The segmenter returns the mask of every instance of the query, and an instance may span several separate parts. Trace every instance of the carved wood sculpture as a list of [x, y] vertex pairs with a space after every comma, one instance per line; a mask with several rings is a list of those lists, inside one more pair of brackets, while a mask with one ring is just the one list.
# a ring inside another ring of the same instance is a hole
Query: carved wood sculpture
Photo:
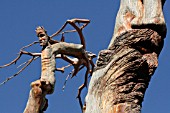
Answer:
[[[25, 65], [21, 70], [14, 75], [10, 77], [1, 84], [3, 84], [7, 82], [9, 80], [16, 76], [21, 72], [34, 60], [40, 57], [41, 57], [41, 66], [42, 70], [41, 71], [41, 75], [40, 79], [35, 81], [31, 83], [31, 88], [29, 98], [24, 113], [41, 113], [47, 109], [48, 105], [48, 101], [45, 96], [48, 94], [52, 94], [54, 92], [55, 82], [55, 71], [59, 71], [64, 72], [64, 69], [69, 66], [66, 66], [61, 68], [56, 68], [56, 63], [55, 59], [57, 58], [61, 58], [71, 64], [68, 65], [70, 66], [73, 65], [74, 69], [72, 75], [73, 78], [82, 68], [86, 67], [85, 79], [83, 84], [78, 88], [78, 92], [77, 97], [79, 101], [81, 109], [83, 109], [83, 103], [82, 103], [80, 95], [83, 88], [87, 86], [88, 74], [92, 74], [94, 66], [92, 59], [97, 56], [95, 56], [95, 54], [86, 51], [85, 46], [86, 48], [85, 41], [82, 31], [85, 26], [87, 26], [90, 21], [86, 19], [70, 19], [72, 20], [67, 20], [67, 21], [62, 27], [62, 28], [51, 36], [48, 36], [46, 30], [42, 27], [37, 27], [36, 32], [37, 36], [39, 39], [40, 46], [42, 46], [42, 50], [41, 53], [33, 53], [24, 51], [24, 49], [38, 42], [34, 42], [26, 46], [21, 49], [18, 57], [8, 64], [1, 66], [0, 67], [1, 68], [12, 65], [13, 64], [17, 62], [23, 54], [25, 54], [33, 57], [28, 61], [24, 63]], [[69, 32], [78, 32], [80, 38], [81, 44], [76, 44], [63, 42], [64, 40], [64, 33], [68, 33]], [[75, 28], [75, 30], [66, 31], [62, 32], [64, 28], [65, 28], [67, 24], [69, 24]], [[61, 33], [62, 37], [61, 41], [58, 41], [51, 39]], [[79, 27], [76, 23], [83, 23], [83, 25]], [[71, 58], [68, 56], [71, 56], [75, 58]]]
[[141, 104], [143, 100], [145, 92], [148, 86], [150, 79], [158, 65], [158, 57], [163, 46], [164, 39], [166, 35], [166, 26], [162, 10], [163, 5], [166, 0], [121, 0], [120, 4], [120, 8], [117, 15], [115, 27], [114, 34], [108, 47], [108, 49], [100, 51], [97, 62], [97, 64], [90, 82], [89, 87], [88, 93], [85, 100], [86, 104], [86, 108], [84, 110], [85, 113], [140, 113], [141, 109]]

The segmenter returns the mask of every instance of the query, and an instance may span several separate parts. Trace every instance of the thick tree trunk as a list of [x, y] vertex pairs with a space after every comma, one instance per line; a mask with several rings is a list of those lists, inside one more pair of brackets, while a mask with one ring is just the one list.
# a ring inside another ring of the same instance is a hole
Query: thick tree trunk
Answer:
[[158, 65], [158, 57], [161, 50], [163, 46], [163, 41], [165, 37], [166, 33], [166, 27], [162, 11], [162, 4], [164, 4], [164, 0], [121, 0], [120, 8], [118, 13], [113, 37], [108, 48], [108, 49], [100, 51], [97, 62], [97, 66], [92, 76], [89, 86], [88, 93], [85, 100], [86, 104], [84, 113], [140, 113], [141, 109], [141, 104], [143, 100], [145, 92], [148, 86], [150, 79]]

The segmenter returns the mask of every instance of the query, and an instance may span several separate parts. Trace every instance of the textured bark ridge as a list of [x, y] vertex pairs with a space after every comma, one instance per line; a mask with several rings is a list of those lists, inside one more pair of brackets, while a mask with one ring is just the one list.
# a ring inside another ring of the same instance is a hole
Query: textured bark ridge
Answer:
[[163, 40], [160, 35], [156, 32], [150, 29], [137, 29], [128, 31], [117, 37], [113, 45], [107, 50], [102, 50], [99, 55], [97, 63], [97, 67], [93, 75], [90, 85], [88, 94], [86, 98], [86, 113], [139, 113], [141, 108], [141, 103], [142, 103], [145, 91], [148, 86], [150, 79], [154, 72], [158, 64], [157, 58], [162, 48]]
[[114, 34], [108, 47], [108, 49], [100, 51], [97, 62], [97, 66], [94, 71], [90, 82], [89, 87], [88, 93], [85, 99], [86, 105], [85, 113], [140, 113], [141, 107], [145, 92], [149, 84], [150, 79], [158, 65], [158, 57], [163, 46], [163, 41], [166, 35], [166, 26], [162, 10], [163, 5], [166, 0], [120, 0], [120, 7], [117, 16], [115, 25]]

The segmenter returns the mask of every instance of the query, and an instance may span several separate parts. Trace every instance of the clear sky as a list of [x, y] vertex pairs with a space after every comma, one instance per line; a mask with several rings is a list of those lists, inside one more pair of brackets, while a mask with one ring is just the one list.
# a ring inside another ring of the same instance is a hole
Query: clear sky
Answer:
[[[91, 51], [97, 54], [101, 49], [106, 49], [109, 43], [113, 33], [114, 24], [116, 15], [119, 5], [119, 0], [85, 0], [87, 1], [79, 0], [49, 0], [51, 1], [43, 0], [17, 0], [13, 1], [5, 0], [0, 0], [0, 59], [0, 65], [7, 63], [16, 57], [21, 47], [30, 43], [38, 39], [35, 34], [35, 28], [40, 25], [45, 27], [49, 35], [53, 34], [56, 31], [62, 26], [67, 19], [76, 18], [86, 18], [91, 20], [91, 23], [85, 28], [84, 33], [86, 40], [87, 50]], [[170, 40], [169, 38], [170, 34], [168, 31], [165, 41], [164, 47], [160, 55], [159, 60], [159, 66], [151, 80], [149, 87], [146, 92], [145, 98], [143, 104], [142, 113], [170, 113], [170, 75], [169, 77], [170, 69]], [[36, 80], [40, 77], [41, 69], [40, 59], [33, 63], [23, 72], [18, 76], [8, 82], [4, 85], [0, 87], [0, 113], [22, 113], [25, 107], [28, 98], [30, 87], [31, 82]], [[63, 93], [62, 88], [65, 79], [71, 70], [70, 68], [63, 74], [56, 71], [56, 84], [55, 91], [52, 95], [46, 96], [49, 100], [49, 107], [45, 113], [79, 113], [81, 112], [76, 96], [78, 87], [83, 83], [84, 74], [84, 70], [78, 73], [77, 77], [68, 80], [67, 85]], [[18, 69], [16, 67], [20, 64], [30, 58], [27, 56], [23, 56], [21, 60], [16, 65], [6, 68], [0, 69], [0, 80], [1, 82], [10, 76], [16, 73]], [[170, 1], [167, 0], [164, 7], [164, 13], [168, 30], [170, 25], [170, 12]], [[66, 41], [79, 43], [78, 36], [75, 34], [69, 35]], [[37, 52], [41, 51], [41, 46], [34, 46], [26, 51]], [[57, 67], [60, 67], [65, 64], [64, 61], [57, 61]], [[84, 98], [87, 92], [87, 89], [83, 91], [82, 98]], [[58, 39], [61, 37], [57, 37], [54, 39]]]

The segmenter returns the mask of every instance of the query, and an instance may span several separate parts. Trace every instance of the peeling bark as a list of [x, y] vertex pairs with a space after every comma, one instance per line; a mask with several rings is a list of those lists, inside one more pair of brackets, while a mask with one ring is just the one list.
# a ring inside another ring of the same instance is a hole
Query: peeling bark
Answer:
[[85, 113], [140, 113], [145, 92], [149, 84], [149, 82], [154, 72], [158, 65], [158, 57], [162, 49], [165, 36], [166, 36], [166, 26], [162, 11], [162, 5], [166, 1], [162, 0], [121, 0], [120, 8], [118, 12], [114, 33], [108, 49], [100, 51], [96, 65], [97, 65], [93, 73], [89, 86], [88, 93], [85, 99], [86, 105]]

